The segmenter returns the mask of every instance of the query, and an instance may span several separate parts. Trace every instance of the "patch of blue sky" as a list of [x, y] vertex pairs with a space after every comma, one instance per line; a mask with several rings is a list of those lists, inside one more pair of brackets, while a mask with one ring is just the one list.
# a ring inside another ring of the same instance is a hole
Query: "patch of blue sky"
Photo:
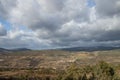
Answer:
[[0, 23], [4, 26], [2, 27], [6, 27], [4, 28], [9, 31], [9, 29], [10, 31], [12, 27], [10, 26], [12, 26], [9, 22], [4, 20], [0, 18]]
[[87, 6], [90, 7], [94, 7], [96, 5], [94, 0], [87, 0]]
[[[12, 24], [11, 23], [0, 18], [0, 22], [3, 26], [3, 28], [4, 26], [7, 31], [8, 31], [12, 29]], [[19, 30], [22, 30], [31, 32], [32, 30], [29, 29], [25, 26], [19, 26]]]

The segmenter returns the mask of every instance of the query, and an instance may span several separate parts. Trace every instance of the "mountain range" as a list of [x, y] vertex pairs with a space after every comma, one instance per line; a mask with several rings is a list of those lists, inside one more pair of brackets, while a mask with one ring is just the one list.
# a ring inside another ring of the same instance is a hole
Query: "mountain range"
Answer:
[[114, 47], [110, 46], [111, 47], [105, 46], [97, 46], [93, 47], [75, 47], [67, 48], [63, 48], [60, 50], [71, 51], [100, 51], [111, 50], [120, 49], [120, 47], [116, 47], [112, 46]]
[[[113, 46], [108, 47], [108, 46], [96, 46], [96, 47], [70, 47], [70, 48], [60, 48], [60, 49], [53, 49], [53, 50], [63, 50], [63, 51], [88, 51], [91, 52], [91, 51], [105, 51], [105, 50], [115, 50], [115, 49], [120, 49], [120, 47], [113, 47]], [[5, 48], [0, 48], [0, 52], [30, 51], [31, 49], [27, 49], [27, 48], [5, 49]], [[52, 49], [51, 50], [52, 50]]]
[[22, 48], [10, 49], [0, 48], [0, 52], [8, 52], [21, 51], [30, 51], [32, 49]]

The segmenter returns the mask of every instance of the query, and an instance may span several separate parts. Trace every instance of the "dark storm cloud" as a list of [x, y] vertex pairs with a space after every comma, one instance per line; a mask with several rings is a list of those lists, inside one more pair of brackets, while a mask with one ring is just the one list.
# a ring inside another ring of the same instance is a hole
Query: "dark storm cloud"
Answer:
[[96, 40], [101, 41], [113, 41], [120, 40], [120, 35], [119, 37], [120, 33], [120, 30], [109, 30], [111, 31], [107, 31], [103, 33], [97, 38], [96, 39]]

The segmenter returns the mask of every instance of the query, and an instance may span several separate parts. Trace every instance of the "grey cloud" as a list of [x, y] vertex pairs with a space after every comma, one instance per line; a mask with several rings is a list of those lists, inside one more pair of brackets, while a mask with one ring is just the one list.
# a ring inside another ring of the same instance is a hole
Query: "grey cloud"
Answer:
[[[74, 19], [75, 20], [79, 22], [88, 20], [89, 18], [88, 13], [88, 9], [86, 5], [85, 4], [85, 0], [74, 0], [76, 1], [70, 0], [65, 1], [63, 0], [60, 1], [54, 0], [47, 1], [49, 0], [42, 1], [44, 0], [37, 1], [40, 3], [34, 2], [34, 0], [25, 1], [21, 0], [18, 0], [18, 2], [16, 6], [12, 11], [10, 14], [10, 18], [9, 20], [13, 23], [22, 24], [28, 27], [29, 27], [34, 30], [38, 29], [42, 29], [53, 30], [53, 31], [58, 29], [64, 24]], [[54, 8], [54, 12], [52, 12], [51, 7], [56, 8], [55, 10]], [[49, 9], [50, 11], [48, 11]], [[73, 7], [74, 6], [76, 7]]]
[[15, 8], [16, 2], [16, 0], [13, 1], [9, 0], [0, 0], [0, 17], [4, 19], [5, 18], [6, 20], [9, 16], [9, 13], [14, 6]]
[[29, 32], [25, 31], [21, 30], [23, 31], [19, 30], [18, 31], [16, 30], [13, 30], [9, 31], [7, 35], [3, 37], [0, 37], [0, 47], [8, 48], [12, 49], [13, 48], [23, 48], [38, 49], [44, 49], [46, 45], [46, 49], [47, 47], [47, 45], [45, 41], [39, 40], [39, 38], [35, 37], [34, 32]]
[[[9, 21], [10, 21], [15, 24], [20, 24], [28, 27], [32, 29], [33, 30], [41, 29], [46, 30], [50, 30], [54, 29], [52, 30], [56, 29], [61, 26], [64, 22], [60, 13], [48, 12], [47, 13], [46, 9], [44, 9], [43, 5], [42, 7], [43, 4], [40, 4], [36, 2], [33, 1], [35, 0], [30, 0], [23, 2], [25, 1], [19, 0], [18, 1], [16, 6], [10, 13], [9, 11], [10, 15]], [[44, 6], [46, 6], [47, 6], [48, 2], [46, 5], [44, 3]]]
[[95, 39], [98, 41], [113, 41], [120, 40], [120, 35], [119, 37], [120, 33], [120, 30], [109, 30], [111, 31], [107, 31], [103, 33], [97, 38]]
[[[80, 41], [80, 45], [82, 41], [86, 46], [89, 42], [92, 43], [90, 42], [95, 41], [96, 45], [98, 44], [96, 43], [100, 43], [97, 45], [104, 44], [105, 44], [110, 41], [112, 42], [109, 45], [115, 44], [114, 41], [119, 41], [120, 39], [119, 34], [120, 36], [120, 30], [119, 23], [120, 25], [119, 20], [120, 20], [117, 16], [116, 18], [102, 19], [92, 23], [86, 23], [85, 25], [81, 25], [81, 23], [75, 23], [77, 22], [69, 23], [71, 25], [67, 25], [63, 26], [64, 27], [52, 35], [48, 34], [40, 36], [42, 38], [50, 40], [52, 42], [51, 45], [67, 46], [74, 45], [74, 43], [78, 42], [79, 43]], [[93, 42], [93, 43], [91, 45], [95, 43]], [[85, 43], [86, 41], [86, 45]]]
[[64, 9], [63, 10], [63, 15], [66, 15], [64, 17], [68, 19], [70, 20], [68, 21], [74, 20], [78, 22], [90, 21], [89, 20], [89, 9], [86, 5], [86, 0], [73, 0], [75, 1], [71, 0], [68, 0], [65, 5]]
[[119, 15], [120, 13], [120, 1], [118, 0], [95, 0], [96, 4], [96, 8], [97, 12], [100, 16], [107, 16], [111, 17], [115, 15]]
[[[3, 16], [4, 19], [7, 20], [13, 24], [15, 24], [25, 26], [32, 30], [35, 34], [35, 35], [29, 34], [31, 35], [26, 34], [25, 32], [23, 33], [16, 34], [12, 32], [12, 34], [0, 39], [0, 44], [3, 46], [8, 46], [2, 41], [6, 41], [9, 47], [19, 46], [23, 47], [25, 46], [26, 47], [31, 46], [32, 48], [36, 46], [39, 47], [44, 47], [48, 48], [66, 46], [76, 46], [74, 45], [81, 46], [104, 45], [116, 45], [120, 44], [120, 36], [119, 38], [120, 33], [120, 29], [119, 25], [120, 17], [119, 13], [120, 11], [120, 1], [118, 0], [103, 0], [105, 1], [99, 0], [95, 0], [96, 5], [95, 6], [94, 5], [95, 9], [91, 17], [91, 15], [90, 15], [92, 11], [91, 12], [92, 9], [86, 5], [86, 0], [36, 0], [15, 0], [14, 4], [12, 2], [13, 0], [6, 1], [0, 0], [0, 10], [3, 12], [0, 12], [0, 16]], [[90, 18], [92, 19], [93, 17], [94, 15], [94, 20], [90, 20]], [[3, 4], [7, 5], [8, 6], [3, 6]]]
[[60, 1], [56, 0], [43, 0], [45, 1], [41, 0], [37, 0], [41, 6], [43, 6], [45, 9], [46, 10], [49, 12], [61, 11], [64, 7], [64, 3], [68, 0], [58, 0]]
[[0, 24], [0, 36], [4, 36], [7, 35], [7, 31], [6, 30], [3, 26], [4, 25]]

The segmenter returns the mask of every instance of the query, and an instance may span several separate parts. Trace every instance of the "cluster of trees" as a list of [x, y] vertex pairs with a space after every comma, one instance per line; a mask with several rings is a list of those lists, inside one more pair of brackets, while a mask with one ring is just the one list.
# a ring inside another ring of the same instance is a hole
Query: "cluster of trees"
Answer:
[[[2, 80], [119, 80], [120, 80], [120, 72], [119, 74], [120, 67], [109, 64], [103, 61], [99, 62], [98, 64], [94, 65], [85, 65], [81, 67], [79, 65], [75, 64], [73, 64], [70, 66], [65, 70], [64, 71], [51, 69], [47, 69], [33, 70], [31, 68], [31, 71], [30, 69], [28, 73], [20, 75], [15, 77], [16, 76], [12, 76], [8, 78]], [[0, 80], [1, 80], [3, 79], [1, 78]]]

